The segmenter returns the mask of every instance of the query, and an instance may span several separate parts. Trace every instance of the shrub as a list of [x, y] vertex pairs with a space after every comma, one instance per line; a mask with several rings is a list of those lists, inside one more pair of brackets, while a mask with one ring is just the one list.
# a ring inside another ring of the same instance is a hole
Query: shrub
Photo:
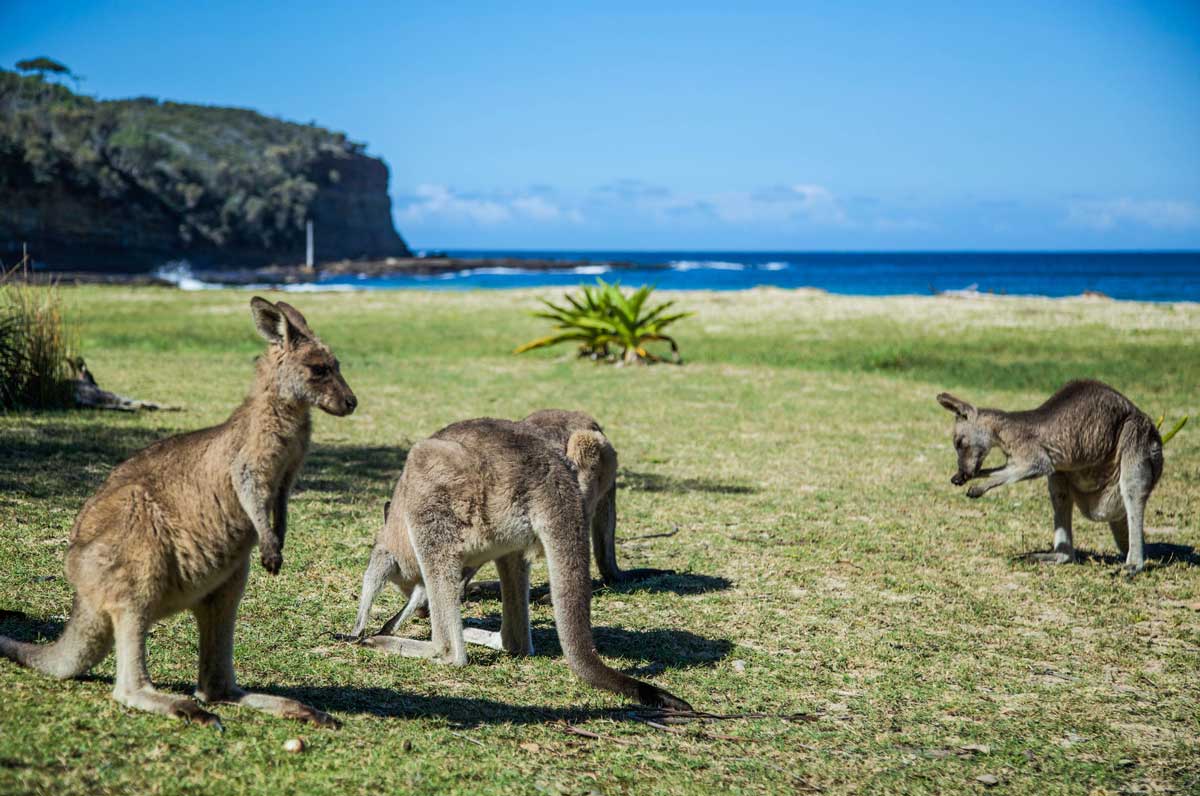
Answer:
[[[1189, 415], [1185, 415], [1169, 431], [1161, 436], [1162, 442], [1164, 446], [1185, 426], [1189, 419]], [[1155, 426], [1161, 431], [1165, 419], [1165, 415], [1160, 415]]]
[[[676, 340], [662, 332], [667, 326], [694, 313], [688, 312], [666, 314], [666, 310], [675, 304], [668, 301], [646, 310], [646, 302], [654, 288], [644, 285], [627, 296], [621, 289], [619, 282], [610, 284], [598, 279], [596, 286], [582, 286], [579, 296], [564, 295], [565, 302], [561, 305], [543, 299], [548, 310], [532, 313], [536, 316], [555, 322], [554, 333], [519, 346], [513, 353], [519, 353], [564, 342], [579, 342], [579, 356], [618, 364], [655, 362], [663, 359], [647, 350], [648, 343], [663, 342], [669, 344], [674, 362], [682, 363]], [[614, 348], [620, 348], [620, 355], [613, 354]]]
[[0, 274], [0, 408], [65, 408], [73, 405], [73, 392], [71, 364], [77, 350], [75, 329], [64, 317], [62, 300], [56, 286], [35, 286]]

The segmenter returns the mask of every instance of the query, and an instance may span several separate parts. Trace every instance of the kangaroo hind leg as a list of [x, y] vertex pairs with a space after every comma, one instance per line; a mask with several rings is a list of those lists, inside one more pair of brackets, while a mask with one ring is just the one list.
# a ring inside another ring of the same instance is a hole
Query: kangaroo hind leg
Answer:
[[200, 639], [199, 679], [196, 695], [207, 703], [228, 703], [263, 711], [276, 716], [301, 721], [315, 725], [337, 727], [340, 723], [328, 714], [293, 699], [269, 694], [247, 692], [237, 685], [233, 664], [233, 648], [236, 613], [244, 588], [249, 566], [248, 562], [223, 585], [191, 609], [197, 621]]
[[113, 623], [116, 652], [117, 673], [114, 686], [113, 695], [118, 702], [128, 707], [182, 719], [186, 721], [221, 728], [219, 717], [203, 709], [192, 699], [174, 696], [157, 691], [151, 684], [146, 665], [145, 643], [150, 626], [148, 612], [131, 609], [126, 609], [114, 615]]
[[1045, 563], [1060, 564], [1076, 563], [1076, 554], [1073, 544], [1072, 524], [1074, 505], [1067, 476], [1060, 473], [1051, 473], [1047, 478], [1049, 495], [1053, 513], [1054, 533], [1052, 550], [1047, 553], [1032, 553], [1030, 559]]

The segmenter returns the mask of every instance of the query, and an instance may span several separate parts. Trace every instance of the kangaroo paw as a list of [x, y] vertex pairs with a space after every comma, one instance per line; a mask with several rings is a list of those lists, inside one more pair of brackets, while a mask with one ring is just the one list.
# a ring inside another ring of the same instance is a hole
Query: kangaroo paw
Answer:
[[1128, 579], [1132, 578], [1144, 570], [1144, 563], [1132, 564], [1127, 563], [1121, 566], [1114, 574], [1119, 574]]
[[224, 728], [218, 716], [202, 708], [195, 702], [189, 699], [178, 700], [172, 707], [171, 716], [184, 719], [189, 724], [194, 723], [204, 726], [211, 726], [223, 733]]
[[341, 722], [329, 714], [306, 705], [301, 704], [296, 707], [288, 709], [281, 715], [285, 718], [295, 720], [321, 727], [336, 729], [341, 728]]
[[688, 711], [694, 710], [690, 704], [662, 689], [647, 683], [639, 683], [638, 700], [641, 704], [651, 707], [668, 708], [673, 710]]
[[1030, 553], [1026, 555], [1026, 560], [1040, 563], [1053, 564], [1062, 564], [1075, 563], [1076, 560], [1074, 555], [1070, 553], [1060, 551], [1056, 552], [1053, 551], [1049, 552], [1042, 552]]

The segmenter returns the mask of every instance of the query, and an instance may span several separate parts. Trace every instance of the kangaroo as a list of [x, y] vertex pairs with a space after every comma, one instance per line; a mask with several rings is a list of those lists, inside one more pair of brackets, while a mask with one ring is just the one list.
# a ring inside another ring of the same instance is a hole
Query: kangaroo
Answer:
[[[689, 709], [687, 703], [661, 689], [619, 673], [605, 665], [594, 649], [590, 615], [591, 591], [587, 523], [615, 477], [616, 453], [600, 432], [587, 430], [572, 432], [563, 451], [528, 424], [489, 418], [454, 423], [413, 447], [394, 491], [382, 538], [406, 541], [390, 551], [379, 545], [374, 550], [368, 572], [384, 570], [408, 593], [421, 584], [427, 593], [431, 617], [432, 642], [384, 635], [367, 638], [364, 644], [410, 656], [423, 657], [458, 666], [466, 665], [466, 636], [517, 655], [533, 654], [529, 615], [529, 553], [541, 552], [546, 556], [557, 631], [570, 668], [590, 685], [624, 695], [647, 705]], [[477, 568], [488, 561], [495, 561], [501, 582], [502, 619], [498, 642], [482, 631], [464, 633], [459, 603], [464, 569]]]
[[[956, 414], [953, 435], [959, 466], [951, 481], [957, 487], [977, 478], [988, 478], [969, 487], [966, 494], [974, 499], [999, 486], [1042, 476], [1047, 477], [1054, 522], [1053, 551], [1033, 555], [1033, 559], [1049, 563], [1072, 563], [1077, 560], [1072, 540], [1072, 514], [1075, 506], [1090, 520], [1108, 522], [1120, 552], [1127, 557], [1122, 571], [1131, 576], [1144, 568], [1144, 514], [1147, 501], [1162, 474], [1162, 440], [1152, 420], [1118, 391], [1098, 381], [1082, 380], [1069, 382], [1037, 409], [1013, 412], [976, 407], [945, 392], [937, 396], [938, 403]], [[1003, 468], [980, 469], [991, 447], [998, 446], [1009, 459]]]
[[249, 396], [222, 425], [160, 440], [119, 465], [81, 510], [72, 529], [66, 559], [66, 574], [76, 591], [71, 616], [59, 640], [43, 646], [0, 637], [0, 655], [59, 679], [80, 676], [104, 658], [115, 643], [117, 672], [112, 696], [128, 707], [220, 727], [219, 718], [190, 699], [159, 692], [151, 685], [146, 664], [146, 637], [155, 622], [186, 609], [194, 613], [199, 631], [199, 673], [196, 697], [206, 704], [236, 704], [319, 725], [337, 726], [333, 717], [292, 699], [243, 691], [236, 683], [232, 659], [235, 617], [250, 568], [250, 552], [257, 541], [262, 565], [271, 575], [279, 572], [287, 526], [288, 495], [309, 445], [312, 405], [335, 416], [352, 414], [358, 401], [340, 373], [339, 362], [292, 306], [254, 297], [250, 308], [258, 331], [269, 343], [266, 354], [258, 359], [256, 378]]
[[[350, 636], [338, 635], [343, 640], [361, 640], [364, 635], [371, 607], [385, 582], [391, 580], [401, 587], [409, 597], [403, 609], [387, 620], [377, 635], [391, 635], [411, 617], [427, 610], [428, 601], [424, 587], [419, 582], [419, 569], [403, 525], [387, 526], [387, 517], [391, 504], [389, 500], [384, 509], [384, 527], [380, 532], [366, 572], [355, 626]], [[615, 549], [616, 511], [616, 485], [614, 472], [611, 482], [600, 486], [603, 496], [597, 503], [590, 522], [593, 550], [603, 581], [607, 585], [666, 574], [667, 570], [647, 568], [623, 570], [617, 565]], [[545, 408], [533, 413], [519, 422], [532, 426], [565, 454], [570, 436], [577, 431], [604, 432], [595, 419], [583, 412]], [[466, 587], [479, 568], [469, 567], [464, 570], [462, 588]], [[479, 638], [468, 632], [467, 641], [478, 642]]]
[[[615, 535], [617, 521], [615, 472], [613, 478], [603, 491], [603, 495], [596, 505], [590, 525], [593, 551], [603, 582], [608, 586], [670, 573], [668, 570], [649, 568], [622, 570], [617, 563]], [[533, 426], [549, 439], [561, 450], [565, 451], [571, 435], [578, 431], [604, 432], [595, 419], [583, 412], [554, 409], [545, 409], [532, 413], [520, 422]]]

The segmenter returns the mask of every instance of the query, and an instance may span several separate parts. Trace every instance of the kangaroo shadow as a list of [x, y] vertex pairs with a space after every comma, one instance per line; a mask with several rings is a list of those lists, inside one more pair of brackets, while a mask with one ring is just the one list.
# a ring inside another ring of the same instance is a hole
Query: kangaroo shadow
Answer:
[[[710, 639], [684, 630], [668, 629], [634, 630], [624, 628], [593, 625], [592, 630], [597, 649], [601, 655], [644, 661], [645, 665], [636, 667], [635, 671], [645, 673], [667, 669], [683, 669], [702, 666], [710, 666], [728, 656], [734, 646], [731, 641], [724, 639]], [[549, 621], [534, 621], [531, 629], [536, 655], [562, 658], [563, 653], [554, 624]], [[466, 625], [492, 631], [500, 631], [500, 617], [495, 615], [467, 621]]]
[[[642, 592], [653, 593], [670, 592], [679, 595], [691, 595], [726, 590], [733, 586], [733, 582], [725, 577], [693, 573], [681, 573], [670, 570], [654, 570], [654, 574], [636, 578], [606, 586], [601, 579], [592, 579], [592, 593], [606, 590], [614, 593], [629, 594]], [[498, 580], [480, 580], [469, 583], [464, 595], [464, 599], [499, 599], [501, 594]], [[548, 603], [550, 598], [550, 586], [543, 583], [530, 588], [530, 602]]]
[[618, 488], [651, 492], [670, 492], [677, 493], [700, 492], [715, 494], [753, 494], [759, 492], [758, 488], [744, 484], [729, 483], [705, 478], [676, 478], [653, 473], [647, 473], [621, 469], [618, 474]]
[[346, 494], [378, 494], [381, 498], [389, 495], [406, 462], [408, 448], [400, 446], [384, 446], [328, 445], [314, 444], [307, 455], [296, 484], [296, 493], [310, 490]]
[[[62, 498], [82, 501], [95, 492], [114, 467], [145, 447], [180, 432], [175, 428], [126, 425], [123, 417], [106, 417], [103, 422], [76, 424], [61, 422], [31, 424], [23, 428], [0, 429], [0, 493], [10, 492], [37, 499]], [[346, 494], [371, 493], [388, 494], [404, 465], [408, 448], [397, 446], [317, 445], [309, 452], [299, 477], [297, 491], [308, 489]]]
[[319, 709], [332, 713], [367, 715], [382, 718], [411, 719], [426, 718], [443, 719], [456, 729], [469, 729], [490, 724], [545, 724], [565, 721], [572, 724], [603, 717], [618, 718], [622, 715], [618, 708], [550, 708], [536, 705], [504, 703], [482, 698], [425, 695], [377, 687], [334, 686], [260, 686], [251, 686], [254, 691], [292, 698]]
[[0, 430], [0, 492], [12, 492], [33, 498], [61, 498], [82, 500], [91, 494], [107, 476], [111, 469], [137, 451], [173, 433], [171, 429], [124, 425], [123, 419], [113, 418], [107, 422], [91, 424], [41, 423]]
[[[1177, 565], [1200, 566], [1200, 554], [1191, 546], [1167, 543], [1149, 543], [1144, 546], [1146, 561], [1155, 563], [1156, 567], [1163, 567]], [[1079, 563], [1116, 567], [1124, 564], [1125, 557], [1115, 551], [1104, 551], [1076, 548], [1076, 558]], [[1039, 550], [1021, 554], [1018, 558], [1029, 560], [1035, 553], [1048, 552]]]
[[44, 643], [54, 641], [60, 636], [65, 625], [63, 621], [52, 619], [37, 619], [19, 611], [0, 609], [0, 635], [4, 636], [17, 641], [29, 643]]

